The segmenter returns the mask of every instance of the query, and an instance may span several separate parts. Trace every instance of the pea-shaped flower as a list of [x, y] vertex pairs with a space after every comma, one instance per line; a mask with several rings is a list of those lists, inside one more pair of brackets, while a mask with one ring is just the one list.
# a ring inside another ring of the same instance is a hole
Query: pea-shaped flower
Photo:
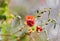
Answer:
[[38, 32], [42, 32], [43, 28], [40, 26], [36, 26], [36, 31]]
[[35, 20], [34, 16], [28, 15], [30, 16], [26, 16], [26, 24], [30, 27], [34, 26], [35, 22]]

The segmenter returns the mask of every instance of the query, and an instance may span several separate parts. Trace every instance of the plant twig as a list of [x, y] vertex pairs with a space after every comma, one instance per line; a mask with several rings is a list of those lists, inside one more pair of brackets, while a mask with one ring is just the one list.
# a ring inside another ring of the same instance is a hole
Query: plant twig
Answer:
[[1, 34], [0, 34], [0, 36], [12, 36], [8, 34], [7, 35]]

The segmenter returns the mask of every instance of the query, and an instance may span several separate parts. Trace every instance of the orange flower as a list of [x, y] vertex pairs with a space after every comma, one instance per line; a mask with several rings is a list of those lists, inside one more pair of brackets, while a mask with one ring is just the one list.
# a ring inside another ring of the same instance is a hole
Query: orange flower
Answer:
[[26, 21], [27, 25], [31, 27], [35, 24], [35, 20], [34, 16], [29, 15], [31, 16], [26, 16]]

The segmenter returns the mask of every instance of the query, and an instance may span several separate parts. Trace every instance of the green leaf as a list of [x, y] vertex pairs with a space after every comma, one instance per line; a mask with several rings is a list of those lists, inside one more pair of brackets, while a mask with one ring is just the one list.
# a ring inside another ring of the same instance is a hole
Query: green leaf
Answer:
[[22, 36], [21, 39], [23, 41], [27, 40], [26, 39], [26, 36]]
[[17, 35], [12, 35], [13, 40], [14, 39], [17, 39]]
[[33, 26], [32, 29], [34, 32], [36, 30], [36, 26]]

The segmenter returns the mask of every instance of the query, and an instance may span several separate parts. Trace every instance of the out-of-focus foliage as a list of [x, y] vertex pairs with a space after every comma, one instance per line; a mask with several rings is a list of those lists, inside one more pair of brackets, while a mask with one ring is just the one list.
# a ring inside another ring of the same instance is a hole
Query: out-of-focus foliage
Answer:
[[12, 15], [13, 14], [9, 12], [8, 5], [8, 0], [0, 0], [0, 25], [1, 31], [0, 32], [3, 32], [1, 33], [0, 33], [2, 37], [1, 36], [2, 40], [3, 41], [9, 41], [11, 36], [12, 38], [13, 36], [12, 37], [10, 33], [11, 27], [11, 22], [9, 22], [13, 20], [10, 20], [14, 18], [14, 16]]

